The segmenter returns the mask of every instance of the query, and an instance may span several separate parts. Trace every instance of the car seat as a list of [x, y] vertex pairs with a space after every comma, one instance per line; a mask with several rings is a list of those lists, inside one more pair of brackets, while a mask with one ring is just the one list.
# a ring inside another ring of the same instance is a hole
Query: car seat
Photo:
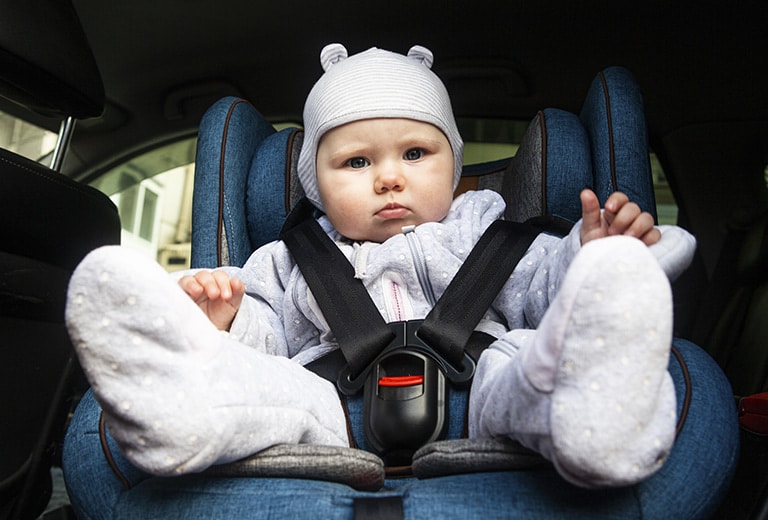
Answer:
[[[412, 470], [423, 478], [398, 480], [379, 476], [375, 461], [349, 451], [334, 457], [323, 448], [313, 455], [311, 446], [280, 446], [236, 463], [209, 469], [207, 476], [216, 475], [221, 481], [206, 481], [205, 486], [226, 486], [230, 477], [260, 477], [257, 507], [266, 514], [297, 514], [295, 509], [306, 497], [316, 516], [373, 518], [418, 517], [425, 514], [504, 515], [495, 496], [499, 493], [528, 493], [547, 480], [511, 483], [521, 470], [534, 480], [550, 472], [539, 472], [543, 460], [513, 443], [497, 441], [477, 442], [456, 439], [434, 443], [416, 454]], [[626, 191], [645, 210], [656, 216], [641, 95], [629, 71], [615, 66], [601, 72], [590, 87], [580, 116], [555, 108], [541, 110], [531, 122], [515, 157], [485, 164], [465, 166], [463, 176], [473, 187], [498, 190], [508, 202], [507, 220], [557, 217], [574, 223], [580, 217], [579, 192], [587, 186], [594, 189], [602, 203], [615, 190]], [[241, 266], [255, 248], [277, 238], [284, 221], [302, 194], [295, 169], [302, 138], [301, 129], [274, 130], [249, 101], [228, 96], [212, 106], [202, 120], [198, 145], [193, 210], [192, 267], [209, 268], [226, 265]], [[606, 512], [591, 508], [592, 500], [571, 488], [565, 493], [556, 492], [549, 498], [552, 515], [589, 514], [597, 517]], [[672, 376], [688, 380], [688, 394], [679, 397], [680, 417], [718, 406], [730, 413], [727, 402], [690, 392], [690, 377], [680, 354], [678, 370]], [[730, 471], [722, 470], [719, 482], [709, 487], [706, 500], [693, 508], [683, 504], [681, 511], [712, 511], [722, 496]], [[327, 487], [323, 480], [368, 490], [354, 495]], [[688, 356], [703, 356], [694, 345], [678, 339], [674, 344]], [[461, 417], [467, 401], [457, 398], [451, 405], [452, 414]], [[356, 406], [351, 405], [350, 414], [355, 439], [363, 438], [359, 426], [356, 430]], [[179, 487], [156, 481], [152, 496]], [[650, 517], [676, 516], [672, 510], [642, 512]], [[449, 439], [461, 436], [461, 423], [449, 426]], [[481, 495], [487, 503], [479, 504], [469, 489], [487, 489]], [[354, 462], [359, 465], [349, 475], [344, 472]], [[199, 490], [203, 484], [197, 480], [187, 483]], [[735, 446], [710, 447], [733, 452]], [[420, 500], [430, 505], [419, 510]], [[619, 496], [628, 490], [611, 490]]]
[[[727, 488], [737, 451], [736, 415], [728, 382], [711, 359], [700, 348], [683, 340], [675, 340], [669, 369], [678, 391], [678, 436], [666, 464], [650, 478], [635, 486], [589, 491], [566, 483], [544, 459], [511, 441], [462, 439], [467, 391], [451, 391], [447, 439], [424, 446], [414, 455], [411, 468], [384, 468], [381, 459], [363, 449], [304, 445], [278, 445], [236, 462], [212, 467], [200, 473], [170, 478], [149, 476], [131, 465], [120, 452], [100, 418], [100, 411], [91, 393], [85, 395], [73, 418], [67, 440], [67, 478], [81, 486], [72, 503], [87, 515], [108, 514], [116, 518], [164, 517], [357, 518], [506, 518], [515, 516], [546, 518], [698, 518], [712, 514]], [[647, 150], [637, 87], [625, 69], [613, 68], [603, 71], [589, 89], [582, 118], [562, 110], [544, 109], [533, 119], [515, 158], [465, 168], [465, 174], [478, 188], [499, 190], [508, 201], [507, 219], [576, 220], [579, 216], [578, 195], [583, 187], [594, 186], [602, 199], [626, 180], [623, 176], [648, 176], [647, 153], [625, 155], [607, 148], [628, 140], [640, 150]], [[275, 132], [248, 101], [228, 97], [215, 104], [204, 117], [200, 129], [193, 210], [193, 267], [241, 265], [253, 249], [275, 238], [300, 193], [294, 169], [302, 134], [296, 129]], [[352, 433], [360, 448], [364, 448], [359, 397], [347, 399]], [[629, 182], [640, 189], [633, 195], [646, 210], [653, 208], [651, 193], [642, 193], [648, 182]], [[100, 474], [105, 484], [95, 492], [86, 484]], [[611, 180], [594, 184], [598, 174]]]
[[[57, 171], [64, 158], [65, 145], [58, 149], [52, 169], [0, 148], [0, 335], [3, 344], [0, 353], [0, 391], [3, 395], [0, 434], [3, 444], [0, 465], [0, 518], [35, 518], [44, 510], [51, 494], [51, 465], [57, 456], [67, 416], [77, 392], [85, 389], [64, 324], [64, 306], [67, 284], [72, 270], [87, 252], [101, 245], [120, 242], [120, 226], [116, 208], [104, 194], [69, 179]], [[0, 20], [0, 96], [36, 112], [65, 120], [61, 141], [66, 141], [75, 119], [99, 116], [104, 106], [104, 88], [89, 47], [70, 1], [20, 2], [4, 10]]]

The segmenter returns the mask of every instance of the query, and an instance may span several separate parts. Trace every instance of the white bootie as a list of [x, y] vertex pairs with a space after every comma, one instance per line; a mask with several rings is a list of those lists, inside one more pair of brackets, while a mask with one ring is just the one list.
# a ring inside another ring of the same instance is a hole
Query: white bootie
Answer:
[[201, 471], [212, 464], [234, 461], [278, 443], [308, 443], [347, 446], [346, 420], [334, 387], [289, 359], [265, 354], [236, 342], [219, 332], [195, 303], [157, 263], [125, 248], [109, 246], [91, 252], [76, 269], [70, 282], [66, 312], [68, 330], [85, 373], [102, 408], [110, 431], [129, 460], [145, 471], [163, 475]]
[[536, 331], [530, 331], [527, 339], [518, 342], [519, 352], [500, 341], [498, 348], [492, 347], [478, 369], [480, 378], [506, 380], [502, 384], [486, 382], [479, 386], [483, 399], [494, 402], [507, 398], [504, 404], [477, 404], [478, 434], [496, 435], [505, 434], [538, 451], [553, 462], [560, 474], [577, 485], [588, 487], [622, 486], [638, 482], [659, 469], [668, 455], [674, 441], [676, 421], [676, 399], [672, 380], [667, 371], [672, 334], [672, 301], [668, 279], [647, 247], [638, 240], [627, 237], [610, 237], [591, 242], [584, 246], [572, 263], [559, 291]]

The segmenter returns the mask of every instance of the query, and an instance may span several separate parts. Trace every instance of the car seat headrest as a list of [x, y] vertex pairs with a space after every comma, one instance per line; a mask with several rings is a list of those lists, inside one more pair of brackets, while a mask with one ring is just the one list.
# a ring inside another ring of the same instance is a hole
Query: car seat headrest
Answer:
[[69, 116], [82, 119], [99, 116], [103, 112], [105, 97], [103, 82], [90, 47], [75, 9], [70, 0], [39, 0], [34, 2], [14, 2], [13, 7], [4, 9], [0, 18], [0, 96], [43, 115], [63, 118]]
[[569, 112], [557, 109], [544, 109], [531, 122], [523, 137], [520, 147], [502, 181], [501, 193], [508, 202], [504, 218], [514, 221], [523, 222], [531, 218], [551, 215], [573, 222], [577, 221], [581, 216], [579, 193], [583, 188], [592, 186], [593, 173], [589, 143], [586, 131], [577, 116]]
[[246, 211], [245, 216], [248, 234], [252, 247], [256, 248], [275, 239], [278, 235], [284, 219], [296, 203], [304, 194], [297, 172], [297, 163], [303, 140], [304, 132], [297, 128], [287, 128], [267, 136], [258, 146], [253, 156], [250, 172], [246, 179], [245, 208], [258, 208], [258, 211]]

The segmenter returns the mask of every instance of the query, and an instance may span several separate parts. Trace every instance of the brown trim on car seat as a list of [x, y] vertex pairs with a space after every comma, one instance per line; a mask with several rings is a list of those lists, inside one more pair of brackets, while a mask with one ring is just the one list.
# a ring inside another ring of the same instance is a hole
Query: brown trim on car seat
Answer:
[[123, 486], [126, 490], [130, 490], [132, 486], [126, 477], [122, 473], [115, 462], [108, 444], [106, 436], [106, 428], [103, 410], [99, 418], [99, 437], [102, 449], [108, 464]]
[[692, 395], [691, 380], [689, 371], [684, 359], [678, 349], [673, 344], [671, 347], [671, 352], [677, 360], [683, 374], [685, 385], [685, 393], [683, 401], [682, 408], [678, 421], [676, 429], [676, 438], [680, 435], [685, 423], [689, 409]]
[[619, 190], [616, 173], [615, 154], [614, 145], [615, 147], [610, 97], [608, 89], [607, 82], [604, 74], [602, 71], [597, 75], [600, 79], [604, 96], [609, 147], [609, 162], [612, 186], [614, 192]]
[[221, 144], [219, 167], [219, 194], [218, 203], [217, 242], [217, 266], [223, 265], [222, 248], [226, 246], [222, 242], [223, 233], [225, 233], [224, 226], [224, 175], [226, 151], [228, 130], [231, 118], [235, 109], [239, 104], [244, 103], [250, 105], [249, 102], [243, 99], [238, 99], [231, 104], [224, 122]]

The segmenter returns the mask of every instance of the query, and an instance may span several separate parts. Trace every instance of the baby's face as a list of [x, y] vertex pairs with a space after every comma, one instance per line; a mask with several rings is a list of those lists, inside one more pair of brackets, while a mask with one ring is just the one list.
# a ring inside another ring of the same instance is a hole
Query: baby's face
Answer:
[[358, 121], [342, 125], [324, 134], [318, 146], [316, 164], [319, 193], [327, 215], [337, 230], [346, 237], [355, 240], [382, 242], [401, 231], [402, 226], [414, 225], [443, 220], [452, 204], [454, 168], [453, 154], [448, 140], [438, 128], [430, 124], [407, 119], [378, 118]]

